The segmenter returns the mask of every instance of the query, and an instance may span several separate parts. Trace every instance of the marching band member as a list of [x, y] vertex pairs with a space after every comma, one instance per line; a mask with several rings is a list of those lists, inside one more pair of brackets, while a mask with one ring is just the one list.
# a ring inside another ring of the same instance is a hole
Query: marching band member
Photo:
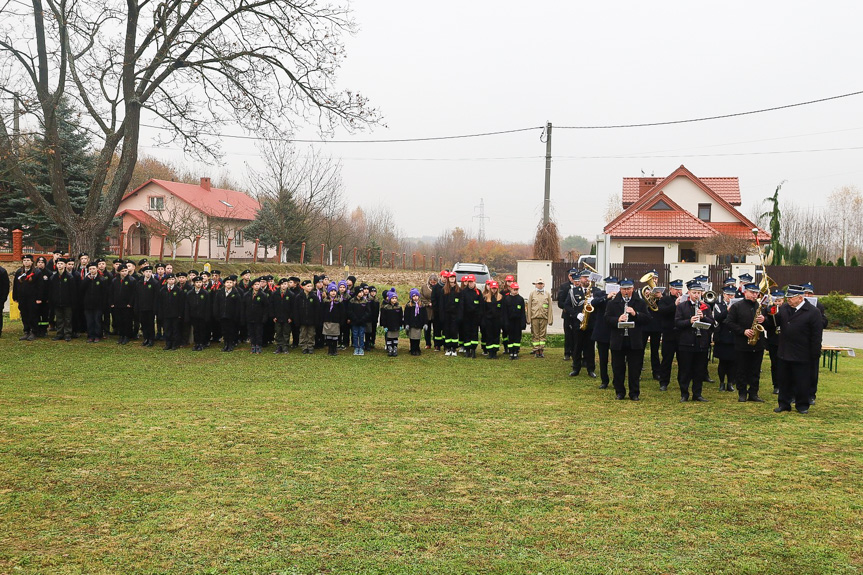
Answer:
[[661, 339], [661, 360], [659, 376], [660, 391], [666, 391], [670, 381], [672, 367], [674, 358], [678, 350], [678, 333], [673, 326], [677, 303], [682, 294], [683, 280], [676, 279], [669, 282], [668, 290], [657, 303], [658, 310], [656, 314], [660, 317]]
[[[618, 401], [626, 398], [625, 376], [628, 365], [629, 398], [634, 401], [640, 401], [640, 374], [644, 358], [641, 326], [649, 320], [650, 315], [643, 300], [633, 297], [634, 281], [625, 277], [620, 283], [620, 294], [608, 303], [604, 318], [611, 330], [610, 345], [612, 360], [613, 381]], [[619, 324], [625, 322], [634, 322], [634, 327], [621, 327]]]
[[675, 327], [678, 331], [678, 382], [681, 394], [681, 402], [686, 402], [690, 400], [689, 389], [692, 384], [692, 401], [707, 402], [702, 395], [703, 383], [703, 375], [706, 371], [710, 341], [710, 326], [715, 325], [711, 308], [701, 299], [705, 289], [701, 282], [692, 280], [687, 284], [689, 298], [676, 306]]
[[737, 376], [736, 353], [734, 346], [734, 334], [726, 323], [729, 308], [736, 292], [736, 288], [732, 285], [726, 285], [722, 292], [722, 300], [715, 303], [713, 313], [717, 326], [713, 339], [714, 343], [713, 355], [718, 361], [719, 391], [735, 391], [735, 384]]
[[779, 382], [778, 407], [773, 410], [778, 413], [791, 410], [791, 403], [795, 401], [797, 411], [802, 414], [808, 413], [813, 384], [811, 363], [818, 363], [821, 353], [823, 323], [821, 313], [804, 298], [804, 289], [800, 286], [788, 286], [786, 304], [781, 307], [778, 313], [779, 326], [781, 333], [778, 352], [780, 375]]
[[736, 354], [737, 368], [738, 402], [744, 402], [748, 401], [759, 402], [765, 401], [758, 396], [761, 364], [762, 364], [766, 338], [763, 332], [763, 325], [765, 318], [761, 312], [760, 289], [756, 283], [749, 283], [744, 286], [744, 299], [732, 305], [728, 312], [726, 323], [735, 336], [734, 343]]

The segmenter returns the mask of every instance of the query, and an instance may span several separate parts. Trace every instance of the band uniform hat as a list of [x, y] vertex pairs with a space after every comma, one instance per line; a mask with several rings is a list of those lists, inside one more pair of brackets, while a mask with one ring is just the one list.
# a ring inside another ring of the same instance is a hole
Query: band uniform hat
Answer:
[[168, 273], [170, 274], [165, 274], [167, 275], [163, 278], [166, 279], [175, 279], [176, 276], [172, 273]]
[[571, 277], [580, 276], [580, 272], [575, 268], [573, 268], [568, 271], [568, 276]]
[[729, 277], [724, 280], [723, 284], [727, 286], [730, 285], [735, 285], [737, 281], [735, 277]]
[[619, 280], [616, 276], [608, 276], [603, 279], [603, 282], [607, 284], [617, 284]]
[[694, 279], [687, 282], [686, 286], [689, 291], [704, 291], [704, 287], [701, 281], [696, 280], [698, 279]]
[[695, 277], [694, 280], [700, 282], [705, 282], [709, 281], [709, 280], [708, 276], [702, 274]]
[[176, 273], [176, 277], [187, 277], [187, 273], [182, 271]]
[[196, 283], [200, 282], [203, 283], [203, 277], [201, 276], [196, 276], [193, 278], [193, 282]]
[[736, 294], [737, 290], [734, 286], [725, 286], [722, 291], [727, 294], [732, 294], [730, 295]]
[[213, 274], [211, 275], [221, 275], [221, 271], [217, 269], [213, 269], [211, 273]]
[[47, 264], [47, 259], [43, 256], [38, 256], [36, 262], [37, 260], [37, 263], [41, 261]]
[[107, 263], [105, 259], [103, 258], [96, 258], [94, 261], [94, 263], [98, 264], [104, 262], [106, 262]]
[[295, 276], [292, 276], [288, 277], [289, 282], [290, 281], [294, 281], [296, 283], [300, 283], [301, 279], [299, 277]]
[[59, 258], [55, 258], [55, 263], [61, 263], [59, 262], [66, 263], [69, 261], [67, 259], [62, 257], [57, 257]]
[[591, 272], [589, 270], [585, 269], [586, 270], [582, 270], [579, 274], [579, 277], [590, 277]]
[[199, 275], [199, 272], [196, 270], [192, 269], [188, 271], [188, 273], [190, 276], [194, 274], [195, 276]]
[[753, 291], [761, 293], [760, 292], [760, 287], [755, 283], [748, 283], [744, 285], [744, 290], [749, 291]]
[[787, 296], [804, 295], [805, 291], [803, 286], [797, 285], [789, 285], [786, 292]]
[[803, 288], [804, 292], [809, 292], [814, 293], [814, 285], [809, 282], [807, 282], [802, 284], [801, 283], [800, 287]]
[[33, 259], [32, 255], [27, 253], [25, 253], [24, 255], [23, 253], [21, 260], [28, 260], [32, 261]]
[[205, 270], [201, 272], [202, 277], [203, 276], [205, 276], [209, 277], [211, 273]]
[[634, 282], [632, 279], [628, 278], [623, 278], [619, 283], [619, 284], [621, 288], [630, 287], [634, 287]]
[[784, 298], [785, 294], [782, 290], [778, 289], [774, 289], [771, 293], [770, 295], [775, 298]]
[[519, 286], [517, 282], [513, 282], [510, 286], [511, 289], [519, 290]]
[[497, 289], [499, 286], [497, 282], [493, 280], [490, 280], [487, 284], [490, 290], [491, 289]]
[[137, 265], [140, 266], [144, 265], [144, 264], [148, 263], [148, 259], [144, 258], [139, 260]]
[[55, 249], [52, 253], [52, 254], [57, 255], [62, 255], [63, 252], [61, 250], [57, 249]]
[[744, 273], [739, 275], [738, 279], [739, 281], [747, 283], [752, 281], [753, 280], [753, 276], [747, 273]]

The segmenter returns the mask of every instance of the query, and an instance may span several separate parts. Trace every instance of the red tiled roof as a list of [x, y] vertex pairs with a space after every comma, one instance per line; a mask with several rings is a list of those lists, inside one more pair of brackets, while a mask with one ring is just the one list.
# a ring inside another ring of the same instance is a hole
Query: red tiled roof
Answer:
[[[704, 178], [697, 178], [727, 202], [734, 206], [741, 206], [741, 198], [738, 177], [702, 177]], [[623, 183], [622, 198], [624, 209], [639, 199], [639, 180], [642, 178], [634, 177], [623, 177]], [[661, 178], [655, 178], [658, 186], [665, 181]]]
[[[709, 225], [719, 233], [743, 238], [754, 239], [752, 229], [741, 222], [710, 222]], [[759, 241], [770, 241], [771, 237], [766, 231], [759, 229], [758, 237]]]
[[[680, 239], [701, 239], [716, 235], [716, 231], [709, 225], [683, 209], [664, 194], [660, 193], [654, 199], [664, 201], [672, 210], [648, 210], [646, 204], [642, 210], [635, 210], [624, 212], [623, 217], [617, 219], [606, 227], [605, 233], [615, 238], [657, 238]], [[650, 206], [654, 205], [657, 201], [651, 201]]]
[[116, 217], [121, 217], [127, 214], [141, 223], [154, 229], [162, 227], [158, 221], [142, 210], [138, 210], [126, 209], [116, 214]]
[[181, 183], [155, 179], [151, 179], [124, 196], [123, 200], [137, 193], [148, 184], [152, 183], [160, 187], [211, 217], [254, 221], [257, 212], [260, 208], [259, 202], [244, 193], [233, 190], [214, 188], [207, 190], [199, 185]]

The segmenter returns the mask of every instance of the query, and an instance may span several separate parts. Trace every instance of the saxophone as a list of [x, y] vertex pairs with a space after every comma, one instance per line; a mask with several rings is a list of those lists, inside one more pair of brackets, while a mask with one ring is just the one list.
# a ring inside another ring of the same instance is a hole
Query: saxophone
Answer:
[[588, 294], [592, 294], [592, 281], [588, 287], [585, 291], [584, 301], [585, 299], [582, 315], [582, 319], [580, 325], [580, 330], [585, 331], [588, 326], [590, 315], [594, 310], [594, 308], [590, 302], [588, 298]]
[[753, 334], [752, 336], [748, 338], [748, 345], [752, 346], [756, 345], [760, 337], [761, 333], [765, 332], [765, 329], [762, 324], [758, 323], [759, 317], [763, 317], [761, 310], [761, 303], [757, 302], [756, 312], [750, 329], [752, 330]]

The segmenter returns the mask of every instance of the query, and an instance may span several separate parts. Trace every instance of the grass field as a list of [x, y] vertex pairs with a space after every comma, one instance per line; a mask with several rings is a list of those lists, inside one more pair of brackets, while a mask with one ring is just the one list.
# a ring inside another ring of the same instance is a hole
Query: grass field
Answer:
[[145, 350], [139, 347], [43, 341], [19, 344], [20, 325], [11, 324], [0, 341], [0, 573], [38, 573], [856, 573], [863, 569], [863, 422], [861, 411], [863, 363], [843, 357], [839, 374], [822, 372], [819, 400], [808, 415], [772, 413], [768, 362], [764, 364], [765, 404], [737, 403], [735, 393], [719, 393], [710, 384], [707, 404], [679, 404], [676, 391], [661, 393], [653, 380], [643, 382], [642, 402], [620, 401], [585, 376], [570, 378], [559, 348], [550, 350], [545, 361], [526, 356], [521, 361], [448, 358], [427, 351], [420, 357], [388, 358], [379, 350], [360, 359], [342, 351], [340, 357], [235, 353]]

